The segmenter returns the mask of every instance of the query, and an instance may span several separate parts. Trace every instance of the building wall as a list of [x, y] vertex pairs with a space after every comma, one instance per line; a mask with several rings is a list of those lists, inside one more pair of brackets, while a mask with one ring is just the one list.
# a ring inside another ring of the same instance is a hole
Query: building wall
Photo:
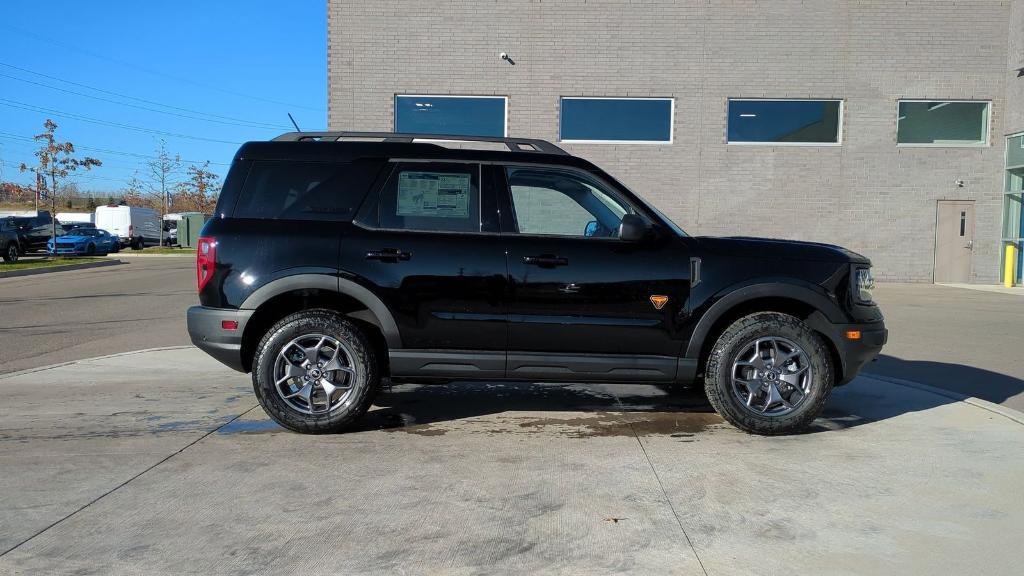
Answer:
[[[651, 201], [693, 234], [772, 236], [841, 244], [871, 257], [882, 280], [932, 281], [937, 199], [976, 200], [975, 281], [994, 282], [998, 273], [1009, 35], [1012, 2], [991, 0], [849, 1], [823, 0], [737, 0], [733, 1], [469, 0], [440, 2], [328, 0], [329, 129], [393, 130], [393, 95], [402, 93], [508, 95], [509, 135], [558, 140], [559, 96], [668, 96], [676, 98], [673, 145], [563, 145], [568, 151], [594, 161]], [[726, 108], [729, 97], [840, 98], [845, 100], [842, 147], [727, 146]], [[898, 148], [895, 143], [897, 98], [992, 100], [991, 146], [981, 148]], [[517, 64], [502, 62], [499, 53], [507, 52]], [[1024, 113], [1018, 108], [1011, 117], [1019, 123]]]
[[1014, 32], [1009, 35], [1008, 46], [1007, 71], [1006, 106], [1007, 112], [1004, 124], [1004, 134], [1006, 135], [1024, 132], [1024, 77], [1018, 77], [1018, 71], [1024, 67], [1024, 0], [1013, 0], [1008, 29]]

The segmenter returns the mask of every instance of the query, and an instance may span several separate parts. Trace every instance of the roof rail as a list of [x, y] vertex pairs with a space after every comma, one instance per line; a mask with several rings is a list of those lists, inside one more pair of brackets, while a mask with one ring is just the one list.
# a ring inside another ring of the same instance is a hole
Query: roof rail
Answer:
[[386, 142], [395, 142], [410, 143], [420, 140], [463, 142], [485, 142], [502, 143], [512, 152], [536, 152], [561, 155], [569, 155], [566, 151], [556, 145], [545, 140], [537, 139], [497, 137], [432, 134], [375, 132], [333, 131], [321, 132], [289, 132], [274, 138], [273, 141], [338, 141], [344, 138], [379, 138]]

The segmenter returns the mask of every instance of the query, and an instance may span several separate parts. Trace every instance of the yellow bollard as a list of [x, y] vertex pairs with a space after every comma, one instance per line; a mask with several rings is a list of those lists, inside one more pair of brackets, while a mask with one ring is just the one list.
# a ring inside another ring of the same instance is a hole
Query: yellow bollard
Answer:
[[1016, 245], [1011, 242], [1006, 245], [1004, 265], [1004, 287], [1009, 288], [1013, 288], [1016, 277], [1017, 249]]

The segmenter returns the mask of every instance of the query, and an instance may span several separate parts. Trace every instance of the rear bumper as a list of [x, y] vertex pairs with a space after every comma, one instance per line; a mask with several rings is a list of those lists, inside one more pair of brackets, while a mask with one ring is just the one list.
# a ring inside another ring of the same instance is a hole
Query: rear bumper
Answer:
[[[243, 335], [245, 327], [254, 310], [244, 310], [222, 309], [199, 306], [193, 306], [187, 310], [187, 328], [193, 344], [230, 368], [242, 372], [246, 372], [241, 352]], [[225, 321], [237, 322], [237, 329], [229, 330], [223, 327]]]

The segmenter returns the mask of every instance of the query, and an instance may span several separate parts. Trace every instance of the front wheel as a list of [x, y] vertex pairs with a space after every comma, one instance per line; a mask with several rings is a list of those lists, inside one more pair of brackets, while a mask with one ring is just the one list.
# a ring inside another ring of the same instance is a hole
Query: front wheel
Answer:
[[95, 255], [96, 253], [96, 248], [94, 244], [89, 244], [87, 247], [86, 251], [86, 255], [91, 256]]
[[18, 246], [12, 242], [8, 244], [8, 245], [3, 255], [3, 259], [5, 262], [12, 263], [17, 262], [19, 255]]
[[252, 375], [254, 390], [261, 405], [270, 417], [285, 428], [301, 433], [320, 433], [339, 432], [350, 426], [368, 410], [379, 387], [380, 377], [373, 345], [360, 327], [351, 321], [329, 310], [318, 309], [299, 312], [282, 319], [269, 330], [258, 345]]
[[705, 388], [710, 403], [721, 416], [738, 428], [750, 433], [765, 435], [783, 435], [801, 431], [819, 416], [830, 395], [834, 379], [831, 355], [823, 339], [797, 317], [775, 312], [760, 312], [741, 318], [728, 327], [718, 339], [708, 360], [705, 378]]

